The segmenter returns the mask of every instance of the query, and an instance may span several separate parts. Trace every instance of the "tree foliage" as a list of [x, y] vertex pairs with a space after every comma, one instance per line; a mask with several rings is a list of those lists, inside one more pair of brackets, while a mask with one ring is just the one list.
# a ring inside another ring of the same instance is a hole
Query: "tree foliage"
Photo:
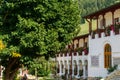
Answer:
[[[43, 76], [47, 76], [54, 71], [55, 71], [55, 68], [54, 69], [53, 71], [53, 67], [55, 67], [55, 63], [55, 61], [54, 63], [51, 59], [48, 61], [44, 59], [46, 58], [42, 57], [40, 58], [38, 58], [34, 59], [34, 62], [32, 64], [29, 68], [29, 73], [33, 75], [35, 74], [38, 76], [42, 77]], [[37, 72], [38, 73], [36, 73], [36, 72]]]
[[54, 56], [54, 54], [63, 48], [74, 36], [77, 26], [79, 23], [79, 18], [78, 3], [74, 0], [75, 1], [71, 0], [1, 0], [0, 11], [0, 39], [2, 40], [5, 47], [0, 52], [1, 63], [5, 68], [5, 75], [7, 80], [12, 80], [13, 75], [18, 68], [21, 67], [22, 64], [29, 66], [34, 57], [35, 58], [39, 56], [45, 56], [47, 60], [49, 56]]

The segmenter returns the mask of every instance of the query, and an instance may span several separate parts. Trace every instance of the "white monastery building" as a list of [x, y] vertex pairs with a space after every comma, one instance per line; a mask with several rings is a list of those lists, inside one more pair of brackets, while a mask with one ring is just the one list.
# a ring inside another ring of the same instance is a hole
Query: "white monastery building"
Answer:
[[[120, 3], [118, 3], [116, 4], [111, 6], [93, 13], [85, 16], [84, 17], [88, 23], [89, 31], [89, 33], [84, 35], [78, 36], [73, 39], [73, 43], [69, 45], [67, 45], [66, 49], [58, 54], [57, 57], [57, 63], [58, 75], [60, 76], [64, 75], [68, 77], [70, 76], [78, 78], [83, 77], [83, 78], [96, 77], [102, 77], [104, 78], [108, 76], [108, 68], [115, 66], [120, 64]], [[93, 26], [92, 22], [94, 21], [92, 20], [96, 21], [96, 26], [96, 30], [92, 30]]]

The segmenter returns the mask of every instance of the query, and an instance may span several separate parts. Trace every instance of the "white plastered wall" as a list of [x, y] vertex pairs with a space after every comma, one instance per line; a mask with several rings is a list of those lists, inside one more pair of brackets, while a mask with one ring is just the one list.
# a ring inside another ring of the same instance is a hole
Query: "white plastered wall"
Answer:
[[[120, 34], [116, 35], [115, 36], [113, 32], [110, 36], [105, 37], [105, 35], [106, 34], [102, 33], [103, 34], [101, 38], [95, 37], [95, 39], [91, 39], [91, 37], [89, 37], [89, 48], [88, 63], [88, 77], [105, 77], [109, 74], [107, 74], [107, 70], [108, 69], [104, 68], [104, 47], [106, 43], [107, 45], [107, 43], [111, 45], [112, 51], [112, 62], [113, 60], [113, 58], [118, 57], [120, 58]], [[96, 66], [92, 66], [91, 63], [91, 56], [97, 56], [99, 57], [98, 64], [100, 65]], [[110, 14], [113, 14], [109, 12], [107, 13], [106, 13], [105, 17], [107, 22], [106, 22], [107, 24], [105, 25], [110, 25], [108, 24], [112, 23], [111, 17], [112, 15]], [[120, 17], [120, 9], [118, 10], [116, 10], [114, 14], [115, 19], [116, 17]], [[98, 21], [100, 21], [102, 16], [101, 16]], [[113, 62], [112, 63], [113, 66]], [[100, 27], [100, 24], [99, 25]]]

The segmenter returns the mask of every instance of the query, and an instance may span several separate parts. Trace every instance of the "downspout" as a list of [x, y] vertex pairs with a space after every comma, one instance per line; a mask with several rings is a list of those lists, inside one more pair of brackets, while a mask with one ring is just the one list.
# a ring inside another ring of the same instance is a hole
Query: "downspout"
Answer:
[[89, 35], [91, 35], [92, 29], [92, 22], [91, 24], [92, 19], [90, 19], [90, 22], [86, 17], [86, 20], [89, 24]]
[[114, 25], [115, 24], [114, 19], [114, 11], [112, 11], [112, 24]]
[[116, 24], [114, 20], [114, 14], [115, 10], [113, 10], [112, 13], [112, 22], [113, 26], [112, 24], [111, 28], [114, 33], [115, 29], [115, 26]]
[[98, 26], [98, 15], [96, 19], [97, 19], [97, 32], [99, 35]]
[[102, 14], [103, 19], [103, 23], [102, 21], [103, 25], [101, 27], [105, 29], [103, 30], [106, 30], [106, 26], [105, 17], [105, 13]]

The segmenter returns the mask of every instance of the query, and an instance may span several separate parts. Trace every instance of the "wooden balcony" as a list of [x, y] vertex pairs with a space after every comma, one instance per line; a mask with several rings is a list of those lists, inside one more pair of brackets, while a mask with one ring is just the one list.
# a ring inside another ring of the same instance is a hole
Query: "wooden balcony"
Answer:
[[[89, 52], [88, 47], [79, 47], [81, 48], [71, 49], [73, 50], [67, 49], [65, 50], [67, 51], [64, 51], [59, 54], [60, 56], [61, 57], [65, 56], [63, 57], [74, 56], [82, 56], [84, 53], [84, 55], [88, 55]], [[57, 55], [57, 57], [58, 57], [58, 56]]]
[[95, 38], [95, 34], [98, 34], [98, 37], [101, 38], [101, 34], [104, 33], [105, 33], [105, 35], [106, 37], [112, 35], [110, 33], [112, 30], [115, 34], [116, 35], [120, 34], [120, 23], [118, 23], [114, 25], [110, 25], [106, 27], [104, 28], [106, 29], [100, 29], [92, 31], [92, 34], [91, 35], [93, 40]]

